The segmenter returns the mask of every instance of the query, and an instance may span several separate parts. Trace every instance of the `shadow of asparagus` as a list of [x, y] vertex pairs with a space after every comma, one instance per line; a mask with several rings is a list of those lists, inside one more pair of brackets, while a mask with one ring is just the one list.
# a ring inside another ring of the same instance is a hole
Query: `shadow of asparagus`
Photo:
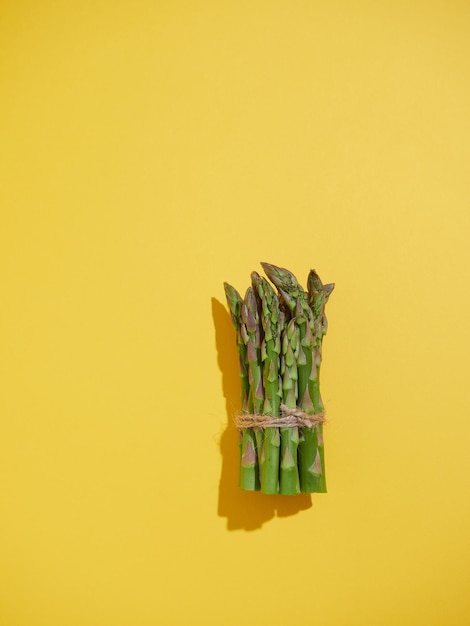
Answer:
[[222, 303], [212, 297], [212, 311], [215, 329], [215, 336], [219, 367], [222, 373], [222, 383], [223, 393], [226, 401], [227, 425], [221, 437], [220, 446], [222, 457], [222, 469], [219, 487], [218, 516], [227, 518], [227, 529], [232, 530], [242, 530], [251, 531], [261, 528], [263, 524], [276, 516], [287, 517], [312, 507], [312, 499], [310, 494], [302, 494], [295, 496], [265, 495], [258, 492], [244, 491], [238, 487], [239, 455], [238, 434], [233, 422], [233, 416], [240, 408], [241, 387], [240, 382], [239, 364], [234, 332], [228, 311]]

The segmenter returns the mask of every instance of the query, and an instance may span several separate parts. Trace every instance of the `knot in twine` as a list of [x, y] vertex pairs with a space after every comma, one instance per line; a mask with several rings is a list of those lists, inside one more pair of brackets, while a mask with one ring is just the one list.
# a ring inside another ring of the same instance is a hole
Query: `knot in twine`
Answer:
[[311, 415], [304, 412], [299, 408], [289, 408], [282, 404], [280, 405], [281, 415], [278, 417], [268, 415], [264, 415], [244, 413], [236, 416], [235, 421], [237, 429], [241, 430], [249, 428], [266, 428], [271, 427], [278, 428], [295, 427], [310, 428], [325, 423], [325, 413], [321, 412], [317, 414]]

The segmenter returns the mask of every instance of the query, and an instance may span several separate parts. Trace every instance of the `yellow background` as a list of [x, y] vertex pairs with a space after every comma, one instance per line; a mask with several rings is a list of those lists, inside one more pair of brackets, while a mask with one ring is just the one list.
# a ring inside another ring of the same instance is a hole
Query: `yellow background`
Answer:
[[[470, 412], [469, 405], [470, 233], [470, 6], [467, 1], [415, 2], [226, 1], [9, 1], [0, 6], [1, 267], [0, 356], [0, 626], [300, 625], [337, 626], [461, 626], [469, 624]], [[229, 420], [240, 405], [237, 358], [222, 286], [224, 279], [243, 291], [261, 260], [289, 267], [303, 282], [311, 266], [337, 287], [328, 304], [329, 332], [325, 340], [322, 388], [329, 419], [325, 437], [329, 494], [286, 499], [239, 492], [236, 486], [236, 437]]]

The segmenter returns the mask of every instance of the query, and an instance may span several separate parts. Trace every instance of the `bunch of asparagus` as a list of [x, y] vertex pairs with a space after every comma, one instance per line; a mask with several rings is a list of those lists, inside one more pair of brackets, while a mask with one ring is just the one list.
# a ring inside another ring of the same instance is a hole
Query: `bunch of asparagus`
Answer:
[[[327, 329], [325, 306], [335, 284], [324, 285], [315, 271], [311, 270], [308, 276], [306, 292], [299, 284], [295, 276], [288, 270], [265, 262], [261, 264], [266, 274], [277, 289], [277, 293], [269, 281], [254, 271], [251, 275], [252, 282], [243, 299], [236, 289], [225, 282], [224, 286], [233, 325], [235, 329], [239, 356], [242, 396], [242, 414], [280, 417], [283, 410], [298, 409], [304, 414], [315, 416], [323, 414], [324, 408], [320, 394], [319, 377], [323, 338]], [[299, 493], [326, 492], [325, 467], [322, 423], [306, 427], [265, 427], [242, 428], [240, 439], [240, 488], [247, 490], [259, 490], [266, 494], [295, 495]]]

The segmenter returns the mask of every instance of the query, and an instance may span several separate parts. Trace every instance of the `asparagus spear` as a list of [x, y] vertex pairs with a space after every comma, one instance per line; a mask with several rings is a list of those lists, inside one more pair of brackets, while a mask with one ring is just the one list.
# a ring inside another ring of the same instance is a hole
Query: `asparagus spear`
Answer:
[[[298, 380], [297, 363], [300, 349], [299, 330], [294, 317], [289, 323], [284, 331], [282, 341], [281, 372], [283, 379], [282, 385], [283, 393], [283, 402], [286, 407], [295, 409], [297, 405]], [[280, 482], [280, 493], [286, 495], [295, 495], [300, 492], [299, 477], [297, 463], [297, 452], [299, 440], [299, 429], [295, 427], [280, 428], [281, 445]]]
[[[252, 401], [250, 397], [249, 368], [247, 358], [247, 346], [244, 340], [244, 336], [246, 336], [246, 330], [242, 317], [242, 311], [243, 301], [240, 295], [236, 289], [227, 283], [223, 283], [229, 308], [232, 322], [236, 332], [237, 340], [237, 347], [239, 355], [242, 399], [241, 402], [243, 412], [252, 412]], [[252, 429], [245, 429], [240, 435], [240, 463], [239, 484], [242, 489], [251, 490], [256, 490], [259, 486], [257, 467], [256, 450], [256, 445], [254, 433]]]
[[[314, 337], [313, 356], [312, 367], [308, 383], [308, 391], [313, 403], [314, 413], [321, 413], [324, 408], [320, 393], [320, 372], [322, 341], [327, 329], [327, 319], [325, 313], [325, 305], [334, 288], [334, 284], [324, 285], [315, 270], [311, 270], [308, 277], [308, 302], [313, 314], [313, 322], [312, 329]], [[305, 440], [301, 447], [300, 470], [302, 491], [326, 492], [325, 460], [324, 455], [323, 432], [323, 426], [319, 424], [313, 428], [304, 430], [304, 436]]]
[[[261, 301], [262, 313], [261, 319], [264, 332], [264, 336], [261, 349], [261, 355], [263, 366], [264, 400], [263, 415], [279, 416], [280, 406], [279, 369], [279, 363], [281, 347], [280, 334], [283, 324], [283, 316], [279, 308], [279, 301], [277, 295], [268, 281], [255, 272], [252, 272], [252, 281]], [[279, 428], [266, 428], [264, 432], [264, 445], [259, 456], [261, 487], [262, 492], [266, 494], [275, 494], [279, 492], [279, 465], [280, 439]]]
[[248, 412], [248, 400], [250, 388], [249, 384], [246, 357], [246, 347], [241, 335], [241, 323], [242, 325], [241, 309], [243, 301], [237, 290], [225, 281], [224, 288], [233, 326], [236, 332], [237, 346], [239, 357], [241, 385], [241, 406], [243, 412]]
[[[261, 298], [258, 293], [256, 283], [256, 278], [252, 272], [252, 288], [250, 291], [250, 306], [252, 313], [257, 325], [257, 330], [254, 338], [256, 346], [256, 361], [253, 365], [251, 378], [254, 389], [253, 393], [254, 401], [253, 412], [257, 414], [262, 414], [264, 405], [264, 379], [262, 358], [263, 342], [264, 341], [262, 324], [263, 318]], [[262, 479], [262, 461], [264, 445], [264, 430], [261, 428], [254, 428], [257, 447], [257, 457], [259, 480], [260, 486]]]
[[[242, 322], [241, 327], [241, 334], [246, 347], [246, 359], [248, 367], [248, 378], [250, 387], [249, 400], [249, 408], [251, 413], [262, 414], [264, 399], [261, 358], [261, 326], [257, 300], [253, 288], [248, 287], [241, 309]], [[259, 429], [245, 429], [243, 433], [241, 466], [243, 475], [245, 470], [250, 470], [254, 470], [254, 482], [247, 482], [243, 480], [243, 489], [256, 490], [260, 489], [259, 472], [259, 453], [262, 447], [263, 432]]]

